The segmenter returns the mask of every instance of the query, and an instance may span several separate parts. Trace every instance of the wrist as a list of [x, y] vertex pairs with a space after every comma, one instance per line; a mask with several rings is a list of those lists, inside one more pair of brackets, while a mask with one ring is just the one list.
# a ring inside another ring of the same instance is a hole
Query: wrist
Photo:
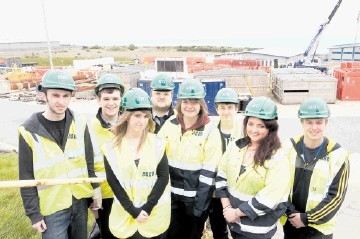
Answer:
[[226, 205], [228, 206], [223, 207], [223, 211], [224, 210], [228, 208], [232, 208], [232, 206], [230, 205]]

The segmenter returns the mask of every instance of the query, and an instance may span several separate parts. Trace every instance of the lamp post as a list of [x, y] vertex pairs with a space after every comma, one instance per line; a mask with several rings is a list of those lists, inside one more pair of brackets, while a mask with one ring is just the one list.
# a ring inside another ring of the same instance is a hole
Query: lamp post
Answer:
[[49, 37], [47, 26], [45, 10], [44, 4], [44, 0], [40, 1], [42, 2], [43, 15], [44, 19], [44, 23], [46, 36], [48, 48], [48, 52], [49, 56], [50, 66], [53, 71], [54, 68], [52, 59], [51, 46], [50, 42]]

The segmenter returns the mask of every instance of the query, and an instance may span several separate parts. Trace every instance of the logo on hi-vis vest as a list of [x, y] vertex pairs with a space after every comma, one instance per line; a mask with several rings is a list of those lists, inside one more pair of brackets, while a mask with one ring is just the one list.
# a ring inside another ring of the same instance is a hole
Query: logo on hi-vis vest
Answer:
[[142, 175], [144, 177], [151, 177], [155, 175], [155, 172], [154, 171], [151, 171], [147, 172], [143, 172]]
[[68, 139], [76, 139], [76, 137], [77, 139], [76, 134], [70, 134], [72, 133], [68, 134]]
[[327, 163], [330, 159], [331, 158], [327, 155], [319, 159], [320, 160], [327, 161]]
[[197, 136], [202, 136], [203, 135], [203, 131], [199, 131], [193, 130], [192, 133], [192, 135]]

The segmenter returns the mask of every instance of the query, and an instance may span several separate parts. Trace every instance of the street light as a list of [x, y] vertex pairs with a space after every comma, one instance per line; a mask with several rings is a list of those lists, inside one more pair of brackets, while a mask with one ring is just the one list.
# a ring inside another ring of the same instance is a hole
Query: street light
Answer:
[[48, 51], [50, 63], [50, 66], [52, 70], [54, 69], [52, 59], [51, 46], [48, 33], [46, 18], [44, 3], [44, 0], [42, 0], [42, 6], [44, 19], [44, 23], [46, 35], [47, 43], [48, 47]]

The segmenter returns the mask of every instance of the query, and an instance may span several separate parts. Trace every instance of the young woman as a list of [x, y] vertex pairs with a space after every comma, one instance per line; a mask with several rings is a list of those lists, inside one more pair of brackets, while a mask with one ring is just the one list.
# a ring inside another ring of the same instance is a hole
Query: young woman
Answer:
[[171, 185], [171, 221], [168, 233], [168, 239], [200, 239], [208, 213], [208, 209], [214, 190], [213, 184], [216, 174], [217, 166], [221, 158], [222, 153], [221, 148], [221, 138], [215, 124], [210, 124], [210, 120], [207, 114], [207, 107], [204, 100], [205, 92], [201, 82], [197, 80], [192, 79], [183, 81], [179, 88], [178, 102], [175, 108], [178, 113], [176, 117], [168, 119], [157, 135], [166, 140], [166, 152], [169, 158]]
[[169, 171], [164, 142], [159, 138], [150, 132], [154, 130], [154, 123], [151, 116], [151, 110], [152, 106], [149, 97], [146, 92], [138, 88], [133, 88], [124, 94], [121, 104], [124, 110], [119, 122], [113, 129], [115, 138], [104, 145], [102, 148], [104, 155], [105, 168], [108, 182], [114, 193], [114, 200], [109, 220], [109, 226], [113, 235], [119, 238], [129, 238], [133, 239], [152, 238], [163, 238], [163, 234], [168, 228], [170, 221], [170, 198]]
[[275, 234], [277, 221], [286, 210], [286, 204], [289, 194], [290, 174], [289, 163], [283, 150], [280, 149], [281, 145], [277, 134], [278, 130], [276, 106], [268, 97], [256, 97], [248, 105], [245, 111], [244, 126], [244, 133], [245, 137], [234, 142], [227, 149], [221, 161], [216, 179], [216, 196], [220, 198], [223, 208], [223, 213], [224, 217], [228, 223], [232, 237], [236, 239], [258, 238], [269, 239]]

